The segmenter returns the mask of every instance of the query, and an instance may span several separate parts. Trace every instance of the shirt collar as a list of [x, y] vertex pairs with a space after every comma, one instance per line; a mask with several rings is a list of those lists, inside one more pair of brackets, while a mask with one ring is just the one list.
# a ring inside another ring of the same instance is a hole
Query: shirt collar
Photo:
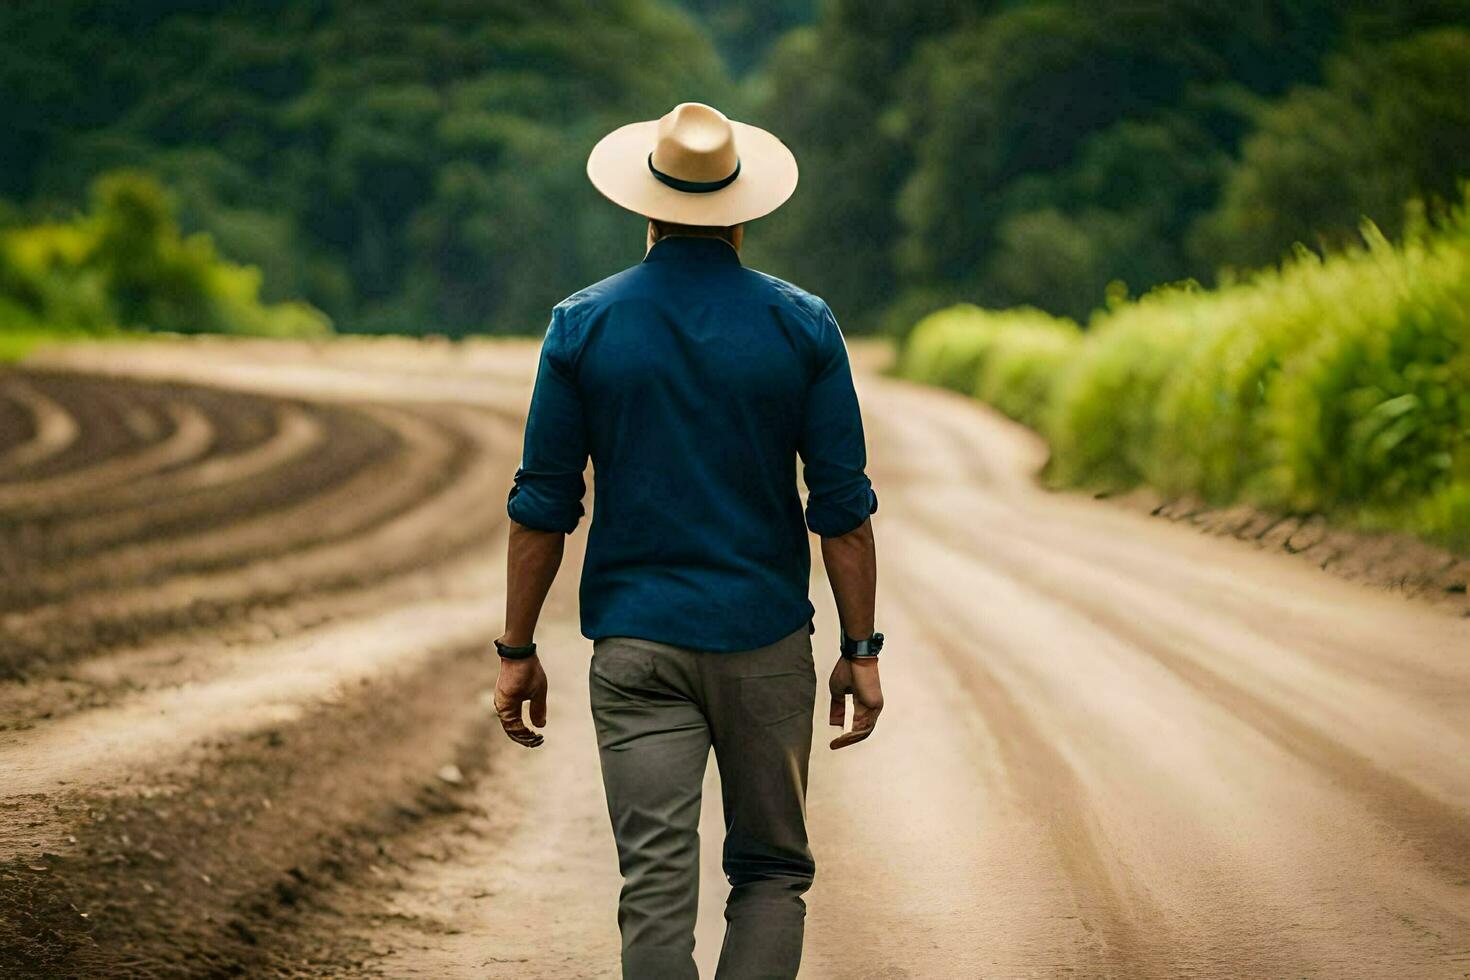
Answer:
[[740, 264], [739, 253], [732, 245], [722, 239], [688, 236], [672, 236], [658, 240], [648, 252], [644, 261], [709, 261], [725, 264]]

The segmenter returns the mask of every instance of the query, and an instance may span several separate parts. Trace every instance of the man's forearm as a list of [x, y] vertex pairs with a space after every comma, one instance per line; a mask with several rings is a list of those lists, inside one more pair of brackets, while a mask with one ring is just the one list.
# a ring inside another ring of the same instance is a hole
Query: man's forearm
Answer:
[[508, 546], [505, 629], [502, 642], [509, 646], [523, 646], [532, 642], [536, 625], [547, 594], [560, 566], [564, 550], [565, 534], [536, 530], [511, 520]]
[[823, 561], [836, 603], [843, 631], [849, 636], [858, 639], [868, 638], [874, 631], [876, 584], [876, 552], [871, 520], [867, 520], [855, 530], [838, 537], [823, 537], [821, 545]]

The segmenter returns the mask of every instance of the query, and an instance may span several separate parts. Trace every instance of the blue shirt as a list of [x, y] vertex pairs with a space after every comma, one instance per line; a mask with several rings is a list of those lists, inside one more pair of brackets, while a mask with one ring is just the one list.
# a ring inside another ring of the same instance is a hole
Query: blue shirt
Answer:
[[[532, 529], [570, 533], [583, 515], [584, 469], [590, 455], [595, 477], [594, 508], [580, 586], [582, 632], [587, 638], [634, 637], [710, 651], [737, 651], [767, 645], [800, 628], [814, 613], [808, 597], [810, 556], [807, 532], [836, 537], [858, 528], [878, 506], [867, 475], [864, 436], [845, 343], [832, 313], [822, 300], [780, 279], [743, 267], [734, 247], [718, 239], [674, 237], [658, 241], [641, 263], [585, 289], [556, 305], [545, 336], [525, 431], [523, 457], [507, 502], [510, 518]], [[808, 492], [804, 515], [795, 479], [798, 455]]]

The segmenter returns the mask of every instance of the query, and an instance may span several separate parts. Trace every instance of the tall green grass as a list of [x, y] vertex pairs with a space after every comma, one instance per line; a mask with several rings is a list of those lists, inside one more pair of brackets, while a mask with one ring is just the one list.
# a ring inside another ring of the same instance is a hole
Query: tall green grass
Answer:
[[961, 304], [929, 315], [915, 327], [900, 353], [898, 372], [903, 375], [984, 399], [1015, 419], [1037, 427], [1049, 399], [1052, 378], [1072, 359], [1083, 335], [1075, 323], [1029, 308], [991, 312], [969, 304]]
[[1052, 446], [1047, 478], [1060, 485], [1116, 490], [1144, 482], [1170, 494], [1194, 494], [1214, 503], [1247, 501], [1270, 509], [1322, 513], [1367, 527], [1412, 531], [1460, 549], [1470, 548], [1470, 208], [1460, 206], [1435, 228], [1417, 227], [1397, 246], [1365, 226], [1363, 247], [1323, 259], [1303, 249], [1283, 266], [1221, 289], [1171, 288], [1110, 309], [1094, 318], [1085, 334], [1035, 311], [992, 312], [964, 306], [939, 312], [917, 325], [898, 363], [902, 375], [964, 391], [1041, 430]]

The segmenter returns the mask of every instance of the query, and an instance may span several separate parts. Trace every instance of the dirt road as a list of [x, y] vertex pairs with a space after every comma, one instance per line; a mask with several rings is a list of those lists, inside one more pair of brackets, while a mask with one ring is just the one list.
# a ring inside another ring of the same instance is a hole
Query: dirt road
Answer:
[[[585, 702], [588, 643], [576, 634], [575, 575], [582, 535], [575, 536], [540, 636], [553, 686], [547, 745], [526, 753], [495, 733], [479, 701], [493, 674], [483, 650], [499, 626], [504, 500], [535, 352], [527, 346], [204, 344], [65, 349], [0, 378], [0, 975], [353, 975], [556, 978], [615, 976], [617, 880]], [[803, 975], [815, 978], [1086, 977], [1470, 977], [1470, 620], [1332, 578], [1308, 566], [1094, 501], [1037, 491], [1035, 439], [962, 399], [865, 375], [861, 382], [876, 485], [888, 709], [873, 741], [814, 761], [810, 807], [818, 863]], [[720, 936], [717, 848], [708, 847], [698, 957], [710, 965]], [[832, 648], [835, 616], [818, 572], [818, 650]], [[718, 840], [718, 803], [705, 808], [706, 840]]]

